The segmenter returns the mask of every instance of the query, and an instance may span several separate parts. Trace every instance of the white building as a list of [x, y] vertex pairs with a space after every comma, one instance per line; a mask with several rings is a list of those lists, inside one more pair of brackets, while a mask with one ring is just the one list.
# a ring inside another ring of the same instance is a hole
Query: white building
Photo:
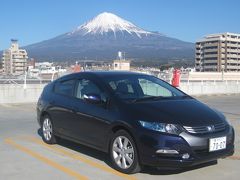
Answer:
[[26, 50], [22, 49], [19, 49], [19, 46], [17, 40], [11, 40], [12, 42], [11, 47], [3, 52], [3, 58], [2, 56], [3, 64], [3, 73], [7, 75], [19, 75], [24, 74], [27, 69], [27, 60], [28, 58]]
[[50, 78], [55, 75], [60, 76], [64, 75], [66, 73], [66, 69], [61, 67], [62, 66], [54, 66], [54, 64], [49, 62], [37, 62], [36, 61], [35, 66], [36, 67], [30, 66], [29, 65], [28, 72], [31, 77], [42, 78]]
[[[52, 72], [53, 68], [54, 67], [52, 62], [36, 62], [35, 64], [35, 68], [40, 70], [41, 71], [47, 71], [45, 72], [50, 71]], [[55, 68], [54, 69], [55, 71]]]
[[119, 70], [130, 71], [130, 61], [124, 60], [115, 60], [113, 63], [113, 70]]
[[205, 72], [219, 72], [223, 71], [228, 72], [240, 72], [240, 34], [228, 33], [229, 32], [225, 33], [213, 34], [207, 36], [201, 40], [197, 42], [196, 43], [195, 63], [196, 71]]
[[123, 53], [119, 51], [118, 54], [118, 59], [113, 61], [113, 70], [117, 70], [130, 71], [130, 62], [131, 61], [125, 60], [125, 53]]

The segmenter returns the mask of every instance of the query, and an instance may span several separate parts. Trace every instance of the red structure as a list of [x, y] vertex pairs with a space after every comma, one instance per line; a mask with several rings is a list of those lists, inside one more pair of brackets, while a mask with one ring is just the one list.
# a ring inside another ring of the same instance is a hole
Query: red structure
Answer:
[[73, 68], [73, 71], [74, 73], [82, 71], [81, 70], [81, 68], [80, 63], [79, 65], [77, 61]]
[[180, 81], [180, 76], [181, 72], [180, 74], [181, 71], [177, 69], [174, 69], [173, 73], [172, 84], [174, 87], [179, 87]]

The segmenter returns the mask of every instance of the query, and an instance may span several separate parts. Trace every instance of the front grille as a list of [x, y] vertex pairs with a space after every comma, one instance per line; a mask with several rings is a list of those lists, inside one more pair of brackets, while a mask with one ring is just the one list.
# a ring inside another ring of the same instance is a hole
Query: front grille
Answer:
[[226, 126], [226, 124], [224, 123], [220, 123], [216, 124], [207, 126], [201, 126], [195, 127], [183, 126], [185, 130], [189, 132], [190, 133], [197, 134], [201, 134], [208, 133], [217, 132], [225, 130]]

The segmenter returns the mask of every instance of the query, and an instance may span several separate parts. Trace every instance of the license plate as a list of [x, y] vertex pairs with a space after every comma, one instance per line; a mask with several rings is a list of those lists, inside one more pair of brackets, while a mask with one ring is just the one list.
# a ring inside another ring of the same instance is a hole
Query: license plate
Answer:
[[209, 144], [209, 150], [210, 152], [214, 151], [223, 150], [221, 149], [226, 149], [226, 137], [220, 137], [218, 138], [214, 138], [210, 139]]

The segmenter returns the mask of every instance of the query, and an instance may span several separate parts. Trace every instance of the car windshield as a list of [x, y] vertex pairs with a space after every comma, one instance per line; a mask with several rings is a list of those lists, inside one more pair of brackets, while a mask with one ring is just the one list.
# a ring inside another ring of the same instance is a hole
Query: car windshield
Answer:
[[145, 75], [125, 75], [123, 76], [113, 76], [109, 78], [104, 78], [107, 83], [111, 88], [116, 96], [121, 99], [127, 101], [136, 102], [141, 101], [165, 99], [170, 99], [177, 98], [188, 97], [187, 95], [163, 81], [153, 76]]

